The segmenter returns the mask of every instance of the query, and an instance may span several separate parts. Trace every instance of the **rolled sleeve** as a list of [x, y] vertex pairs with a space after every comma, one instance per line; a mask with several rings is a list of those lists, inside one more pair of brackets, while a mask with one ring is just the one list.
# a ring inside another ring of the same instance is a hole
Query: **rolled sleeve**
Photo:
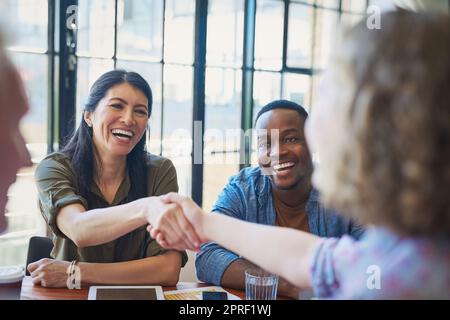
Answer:
[[227, 250], [216, 244], [211, 242], [203, 245], [199, 253], [197, 254], [195, 264], [196, 268], [197, 276], [199, 280], [216, 285], [220, 286], [223, 275], [225, 271], [231, 263], [240, 258], [241, 257]]
[[60, 230], [57, 225], [56, 219], [60, 209], [70, 204], [79, 203], [87, 209], [87, 202], [83, 197], [76, 193], [76, 187], [73, 173], [68, 165], [47, 156], [38, 166], [35, 173], [35, 177], [38, 193], [41, 212], [48, 225], [56, 236], [67, 238]]
[[340, 238], [332, 238], [324, 239], [317, 247], [314, 253], [310, 268], [313, 290], [316, 297], [323, 298], [332, 298], [338, 296], [339, 290], [341, 290], [341, 284], [342, 272], [351, 268], [357, 254], [355, 240], [351, 237], [347, 235]]

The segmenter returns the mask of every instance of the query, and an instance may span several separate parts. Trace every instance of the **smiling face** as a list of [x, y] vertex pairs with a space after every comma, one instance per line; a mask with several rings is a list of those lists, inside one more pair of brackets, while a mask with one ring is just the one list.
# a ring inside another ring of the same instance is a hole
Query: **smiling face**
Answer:
[[93, 142], [99, 154], [103, 156], [120, 157], [126, 157], [132, 150], [140, 140], [145, 132], [148, 121], [148, 100], [142, 91], [125, 82], [111, 87], [107, 92], [104, 98], [100, 100], [94, 112], [85, 112], [84, 117], [87, 124], [93, 128]]
[[269, 175], [274, 187], [284, 190], [290, 190], [299, 187], [305, 179], [309, 180], [313, 171], [312, 161], [304, 135], [304, 127], [305, 119], [298, 114], [295, 110], [285, 109], [273, 109], [261, 115], [256, 124], [256, 128], [258, 132], [258, 163], [265, 173]]
[[19, 129], [19, 123], [24, 114], [28, 111], [28, 105], [24, 89], [19, 75], [15, 69], [10, 66], [5, 66], [0, 85], [0, 233], [6, 229], [6, 223], [4, 215], [7, 199], [7, 192], [11, 184], [15, 182], [17, 172], [21, 167], [30, 166], [31, 162], [30, 156], [22, 136]]

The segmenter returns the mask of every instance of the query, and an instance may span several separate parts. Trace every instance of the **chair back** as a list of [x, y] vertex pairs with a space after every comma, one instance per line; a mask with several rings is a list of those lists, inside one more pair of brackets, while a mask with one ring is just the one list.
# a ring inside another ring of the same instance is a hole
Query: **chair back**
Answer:
[[38, 236], [34, 236], [30, 238], [27, 257], [26, 266], [25, 265], [26, 272], [27, 277], [30, 275], [27, 269], [28, 264], [35, 262], [43, 258], [51, 258], [50, 254], [53, 248], [53, 243], [51, 238]]

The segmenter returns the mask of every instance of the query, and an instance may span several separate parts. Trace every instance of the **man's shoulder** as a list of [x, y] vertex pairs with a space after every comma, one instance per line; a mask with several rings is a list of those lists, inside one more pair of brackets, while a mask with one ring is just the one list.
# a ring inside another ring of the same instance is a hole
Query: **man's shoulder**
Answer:
[[247, 167], [242, 169], [236, 174], [230, 178], [230, 182], [240, 183], [245, 184], [251, 182], [255, 182], [260, 180], [263, 175], [259, 166], [253, 166], [251, 167]]
[[232, 186], [239, 189], [244, 190], [244, 192], [249, 192], [249, 191], [258, 193], [265, 188], [268, 182], [262, 172], [259, 166], [254, 166], [252, 167], [247, 167], [242, 169], [236, 174], [229, 179], [228, 186]]

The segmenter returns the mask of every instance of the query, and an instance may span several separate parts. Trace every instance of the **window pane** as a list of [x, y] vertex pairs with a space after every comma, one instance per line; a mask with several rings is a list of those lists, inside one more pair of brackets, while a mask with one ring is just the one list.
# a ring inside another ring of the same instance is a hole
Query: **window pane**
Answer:
[[360, 22], [363, 17], [362, 15], [352, 14], [346, 13], [342, 13], [341, 18], [341, 23], [343, 27], [351, 27], [355, 25]]
[[162, 69], [161, 64], [155, 63], [149, 63], [126, 61], [117, 60], [117, 68], [122, 68], [128, 71], [133, 71], [139, 73], [149, 84], [151, 88], [153, 97], [153, 102], [151, 116], [149, 122], [150, 134], [150, 138], [147, 145], [148, 149], [151, 153], [159, 155], [161, 151], [161, 110], [162, 74]]
[[256, 69], [280, 70], [282, 66], [283, 38], [284, 3], [282, 1], [266, 0], [258, 0], [257, 3], [256, 22], [255, 41], [255, 57], [254, 64]]
[[317, 104], [320, 92], [319, 93], [320, 83], [322, 78], [323, 72], [315, 74], [312, 78], [312, 93], [310, 110], [312, 110]]
[[76, 100], [77, 110], [77, 114], [75, 126], [77, 127], [81, 121], [81, 117], [85, 102], [88, 99], [89, 91], [94, 82], [104, 73], [113, 69], [113, 61], [109, 59], [80, 58], [78, 59], [77, 80], [77, 93]]
[[314, 69], [322, 69], [327, 67], [332, 51], [334, 47], [334, 42], [336, 38], [336, 31], [338, 26], [339, 20], [339, 13], [335, 11], [319, 9], [316, 9], [316, 24], [315, 31], [314, 62]]
[[162, 28], [163, 8], [163, 1], [157, 0], [133, 0], [131, 1], [119, 0], [118, 23], [118, 42], [117, 46], [118, 56], [122, 58], [131, 56], [146, 60], [159, 61], [162, 59], [162, 38], [163, 32]]
[[369, 5], [374, 5], [379, 7], [383, 11], [391, 11], [396, 10], [396, 8], [394, 2], [391, 0], [370, 0], [369, 3]]
[[37, 200], [38, 196], [34, 179], [34, 173], [36, 166], [20, 170], [17, 176], [17, 180], [10, 188], [8, 192], [8, 201], [6, 209], [6, 215], [8, 222], [8, 232], [0, 236], [0, 265], [14, 265], [25, 266], [29, 240], [32, 236], [39, 235], [45, 235], [46, 226], [43, 219], [37, 207]]
[[288, 100], [293, 101], [301, 105], [307, 110], [309, 110], [311, 102], [310, 97], [311, 88], [310, 85], [310, 76], [305, 75], [288, 73], [283, 73], [283, 93], [282, 98]]
[[106, 0], [79, 0], [78, 15], [78, 20], [79, 26], [78, 35], [77, 54], [82, 56], [103, 57], [112, 58], [114, 51], [114, 28], [115, 6], [114, 1]]
[[204, 153], [203, 208], [208, 211], [210, 211], [219, 194], [227, 182], [230, 176], [239, 171], [239, 160], [241, 108], [241, 71], [229, 69], [207, 68], [206, 73], [206, 99], [205, 118]]
[[254, 73], [253, 99], [254, 102], [253, 119], [255, 119], [257, 114], [262, 107], [266, 104], [272, 101], [280, 98], [280, 88], [281, 76], [279, 73], [271, 72], [260, 72], [258, 71]]
[[313, 10], [314, 7], [291, 3], [289, 13], [288, 40], [287, 65], [291, 67], [311, 68], [312, 58], [311, 59], [312, 45]]
[[193, 64], [194, 38], [195, 1], [191, 0], [166, 0], [165, 25], [164, 56], [164, 60], [167, 62], [171, 62], [189, 64]]
[[[327, 8], [338, 9], [339, 7], [339, 0], [316, 0], [315, 3], [320, 6]], [[359, 0], [362, 1], [364, 0]]]
[[342, 10], [356, 13], [365, 13], [367, 1], [363, 0], [342, 0]]
[[[253, 98], [254, 103], [253, 116], [253, 124], [257, 114], [264, 105], [270, 102], [281, 98], [280, 93], [280, 89], [281, 77], [280, 73], [272, 72], [255, 72], [254, 75]], [[251, 165], [257, 165], [256, 146], [256, 140], [252, 136], [251, 149]]]
[[26, 142], [31, 155], [34, 162], [38, 162], [46, 155], [47, 149], [47, 113], [48, 105], [47, 88], [48, 84], [47, 69], [47, 55], [24, 53], [14, 53], [12, 56], [14, 62], [19, 70], [25, 85], [30, 106], [30, 109], [21, 122], [21, 130]]
[[32, 1], [26, 0], [2, 0], [0, 3], [0, 12], [2, 13], [2, 17], [5, 21], [4, 25], [8, 28], [12, 35], [9, 40], [12, 47], [17, 47], [23, 50], [39, 50], [43, 51], [47, 50], [47, 29], [48, 19], [47, 0], [36, 0]]
[[242, 65], [243, 25], [243, 11], [244, 4], [243, 0], [211, 0], [208, 4], [208, 11], [207, 49], [206, 60], [208, 65], [240, 67]]
[[177, 170], [180, 193], [187, 195], [191, 195], [191, 171], [192, 129], [193, 123], [192, 119], [193, 93], [193, 71], [192, 67], [164, 65], [164, 83], [163, 120], [163, 156], [167, 157], [173, 161]]

